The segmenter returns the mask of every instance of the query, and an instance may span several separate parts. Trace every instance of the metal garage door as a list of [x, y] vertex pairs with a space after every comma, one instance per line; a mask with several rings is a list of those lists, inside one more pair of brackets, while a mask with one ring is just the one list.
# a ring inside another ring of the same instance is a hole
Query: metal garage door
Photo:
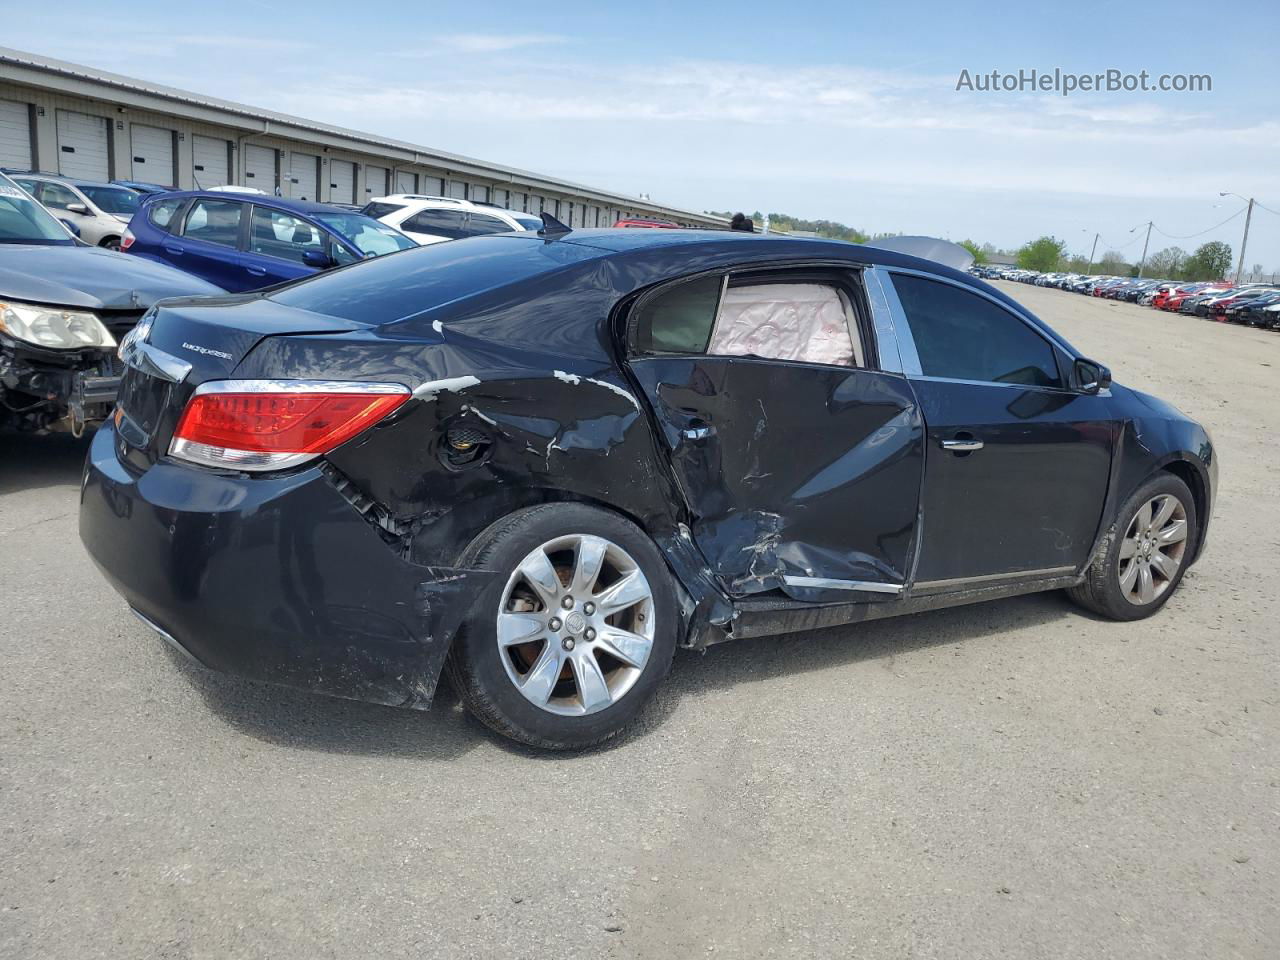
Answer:
[[109, 181], [110, 174], [108, 121], [104, 118], [66, 110], [57, 110], [56, 127], [58, 150], [58, 171], [61, 175], [92, 181]]
[[231, 181], [230, 168], [230, 143], [226, 139], [195, 135], [192, 140], [193, 180], [197, 189], [207, 189], [214, 186], [228, 185]]
[[176, 182], [174, 141], [175, 137], [172, 130], [134, 123], [130, 127], [132, 172], [133, 179], [172, 187]]
[[366, 165], [365, 173], [366, 185], [365, 200], [388, 195], [388, 168], [372, 165]]
[[30, 113], [28, 104], [4, 100], [0, 100], [0, 166], [21, 169], [30, 169], [34, 166], [31, 146]]
[[395, 188], [397, 193], [408, 194], [415, 194], [417, 191], [417, 174], [405, 171], [395, 171]]
[[274, 194], [276, 186], [276, 149], [248, 144], [245, 148], [244, 162], [245, 166], [245, 186], [257, 188], [269, 194]]
[[466, 183], [459, 181], [450, 181], [447, 186], [447, 196], [459, 199], [466, 199]]
[[338, 203], [355, 203], [355, 165], [348, 161], [333, 159], [330, 163], [330, 201]]
[[287, 195], [295, 199], [316, 200], [318, 196], [318, 156], [291, 151], [290, 156], [289, 187]]

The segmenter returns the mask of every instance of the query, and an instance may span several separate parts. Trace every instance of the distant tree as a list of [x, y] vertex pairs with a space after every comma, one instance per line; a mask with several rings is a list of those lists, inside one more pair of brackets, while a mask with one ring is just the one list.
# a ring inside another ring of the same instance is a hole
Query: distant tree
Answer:
[[1250, 272], [1253, 279], [1256, 280], [1260, 278], [1264, 271], [1264, 266], [1260, 263], [1255, 263], [1252, 267]]
[[[826, 220], [808, 220], [781, 213], [770, 213], [768, 217], [770, 229], [787, 232], [801, 231], [816, 234], [822, 237], [857, 243], [865, 243], [869, 235], [858, 229], [838, 222]], [[758, 229], [763, 227], [765, 215], [758, 210], [749, 215]], [[728, 218], [732, 216], [732, 212], [711, 211], [712, 215], [721, 216]]]
[[1115, 250], [1107, 250], [1095, 264], [1095, 272], [1117, 276], [1128, 275], [1133, 267], [1125, 260], [1122, 252]]
[[1086, 257], [1077, 255], [1068, 258], [1063, 265], [1063, 269], [1070, 272], [1083, 274], [1091, 269], [1091, 265]]
[[1022, 268], [1043, 272], [1055, 270], [1065, 255], [1066, 243], [1051, 236], [1043, 236], [1028, 243], [1017, 251], [1017, 263]]
[[1145, 273], [1151, 277], [1160, 278], [1177, 279], [1179, 270], [1188, 258], [1186, 251], [1176, 246], [1161, 249], [1148, 258]]
[[959, 242], [959, 245], [963, 247], [973, 255], [975, 263], [979, 265], [986, 264], [990, 258], [985, 248], [990, 245], [979, 246], [976, 242], [966, 239]]
[[1230, 269], [1232, 261], [1232, 247], [1221, 241], [1212, 241], [1199, 246], [1185, 263], [1183, 269], [1183, 277], [1188, 280], [1215, 280], [1222, 279]]

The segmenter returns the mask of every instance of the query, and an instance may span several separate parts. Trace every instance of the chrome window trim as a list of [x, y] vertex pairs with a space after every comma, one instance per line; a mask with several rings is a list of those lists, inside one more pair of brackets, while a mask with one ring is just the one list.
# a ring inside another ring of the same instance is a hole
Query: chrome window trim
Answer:
[[312, 380], [251, 379], [208, 380], [197, 387], [192, 396], [223, 393], [333, 393], [381, 395], [408, 394], [412, 392], [407, 386], [397, 383]]
[[904, 590], [904, 585], [871, 581], [842, 580], [817, 577], [784, 575], [783, 580], [787, 585], [810, 588], [825, 589], [835, 589], [892, 594], [899, 594]]
[[[877, 341], [883, 341], [892, 347], [897, 361], [896, 372], [908, 377], [919, 377], [922, 371], [914, 338], [895, 288], [884, 267], [872, 266], [863, 271], [864, 287], [871, 302]], [[882, 370], [887, 370], [885, 351], [880, 350], [880, 364]]]

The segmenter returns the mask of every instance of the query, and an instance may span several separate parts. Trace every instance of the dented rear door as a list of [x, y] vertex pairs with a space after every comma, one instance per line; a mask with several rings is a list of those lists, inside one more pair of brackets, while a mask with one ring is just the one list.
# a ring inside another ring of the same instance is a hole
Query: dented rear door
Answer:
[[685, 355], [633, 355], [629, 365], [653, 407], [672, 466], [685, 495], [695, 541], [728, 593], [739, 597], [780, 589], [796, 600], [897, 600], [907, 580], [915, 550], [923, 461], [924, 426], [910, 383], [901, 375], [868, 368], [689, 352]]

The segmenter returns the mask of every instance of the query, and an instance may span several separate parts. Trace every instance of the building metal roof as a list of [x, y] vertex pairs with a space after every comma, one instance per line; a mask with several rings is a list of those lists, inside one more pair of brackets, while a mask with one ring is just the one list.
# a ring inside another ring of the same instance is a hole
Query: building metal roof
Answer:
[[225, 100], [6, 47], [0, 46], [0, 79], [78, 96], [106, 100], [104, 87], [116, 94], [111, 100], [158, 112], [165, 111], [155, 100], [184, 106], [187, 117], [253, 132], [289, 137], [291, 130], [342, 142], [331, 145], [355, 144], [360, 152], [397, 157], [404, 162], [443, 168], [450, 171], [586, 197], [671, 216], [728, 224], [726, 219], [699, 212], [663, 205], [641, 198], [444, 151], [434, 148]]

